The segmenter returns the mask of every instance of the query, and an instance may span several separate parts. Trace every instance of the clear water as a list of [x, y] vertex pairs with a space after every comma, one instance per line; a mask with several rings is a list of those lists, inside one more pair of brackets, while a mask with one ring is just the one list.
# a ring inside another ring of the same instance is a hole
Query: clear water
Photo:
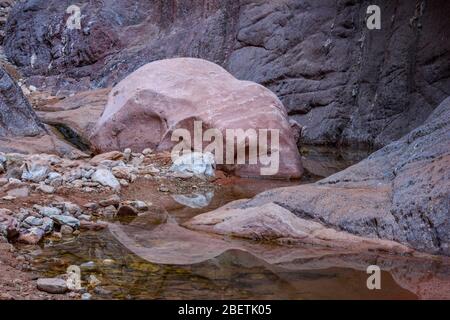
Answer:
[[[101, 283], [97, 289], [89, 288], [95, 299], [348, 299], [401, 299], [450, 298], [450, 262], [439, 259], [423, 259], [385, 255], [367, 252], [358, 255], [311, 247], [288, 247], [216, 236], [186, 230], [179, 225], [195, 215], [215, 209], [233, 200], [251, 197], [264, 190], [294, 184], [289, 182], [244, 180], [239, 183], [222, 187], [213, 193], [182, 195], [178, 197], [166, 196], [159, 199], [154, 213], [126, 221], [115, 221], [110, 228], [100, 232], [84, 232], [80, 236], [56, 242], [47, 240], [39, 250], [35, 248], [28, 252], [33, 258], [33, 265], [44, 276], [57, 276], [65, 273], [68, 266], [94, 262], [91, 266], [82, 268], [82, 277], [86, 286], [89, 275], [95, 275]], [[366, 285], [367, 278], [366, 267], [372, 264], [381, 266], [381, 290], [369, 290]], [[323, 158], [321, 168], [328, 168], [326, 174], [340, 170], [346, 165], [339, 159], [331, 160], [329, 151]], [[155, 201], [155, 195], [143, 188], [138, 199]], [[320, 153], [314, 153], [314, 162], [320, 162]], [[317, 177], [322, 174], [316, 170]]]

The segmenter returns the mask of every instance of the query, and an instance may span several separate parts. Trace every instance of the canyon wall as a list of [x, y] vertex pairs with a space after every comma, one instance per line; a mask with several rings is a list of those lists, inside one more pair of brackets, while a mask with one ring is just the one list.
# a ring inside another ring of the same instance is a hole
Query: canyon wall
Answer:
[[[76, 89], [82, 87], [104, 87], [113, 85], [144, 64], [164, 58], [184, 56], [202, 58], [220, 64], [239, 79], [255, 81], [269, 88], [278, 95], [288, 110], [290, 116], [304, 126], [301, 139], [303, 143], [324, 144], [348, 144], [381, 147], [399, 138], [424, 122], [436, 106], [450, 94], [450, 2], [445, 0], [421, 1], [291, 0], [205, 0], [133, 1], [129, 0], [77, 1], [81, 9], [81, 30], [66, 28], [68, 16], [66, 10], [72, 1], [64, 0], [35, 0], [17, 4], [8, 19], [4, 44], [8, 57], [39, 85], [55, 76], [59, 85]], [[381, 7], [381, 30], [369, 30], [365, 23], [367, 6], [375, 3]]]

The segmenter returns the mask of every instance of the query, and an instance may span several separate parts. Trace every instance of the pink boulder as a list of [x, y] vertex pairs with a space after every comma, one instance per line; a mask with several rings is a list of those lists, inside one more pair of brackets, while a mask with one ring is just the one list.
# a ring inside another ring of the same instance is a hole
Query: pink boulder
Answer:
[[[215, 129], [222, 134], [223, 144], [223, 163], [219, 159], [219, 154], [215, 152], [217, 162], [220, 169], [228, 171], [240, 176], [254, 176], [266, 175], [270, 178], [299, 178], [303, 171], [295, 139], [288, 118], [286, 110], [276, 95], [264, 87], [252, 82], [238, 80], [218, 65], [201, 59], [185, 58], [178, 58], [152, 62], [142, 67], [123, 80], [111, 91], [105, 110], [95, 126], [90, 141], [96, 151], [100, 153], [128, 148], [135, 152], [142, 152], [146, 147], [162, 151], [169, 151], [180, 142], [171, 140], [175, 129], [186, 129], [189, 133], [194, 147], [194, 128], [201, 128], [203, 134], [209, 129]], [[252, 142], [244, 137], [243, 149], [246, 155], [245, 163], [237, 162], [237, 147], [227, 147], [227, 131], [238, 130], [254, 130], [258, 136]], [[270, 173], [262, 173], [261, 169], [273, 165], [259, 160], [260, 153], [267, 154], [272, 162], [276, 162], [276, 170]], [[250, 147], [254, 146], [256, 140], [258, 144], [257, 161], [249, 162]], [[202, 139], [200, 143], [202, 150], [216, 139], [207, 140]], [[268, 139], [267, 149], [261, 148], [261, 139], [263, 135]], [[226, 151], [234, 153], [234, 161], [226, 161]], [[279, 135], [279, 144], [274, 144], [277, 140], [275, 130]], [[194, 151], [199, 151], [197, 143]]]

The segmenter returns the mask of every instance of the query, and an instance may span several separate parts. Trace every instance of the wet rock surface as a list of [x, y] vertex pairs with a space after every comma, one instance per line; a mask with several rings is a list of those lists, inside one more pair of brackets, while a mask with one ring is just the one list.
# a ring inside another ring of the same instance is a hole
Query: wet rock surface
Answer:
[[407, 245], [418, 250], [437, 254], [450, 255], [449, 247], [450, 181], [449, 171], [450, 151], [450, 97], [438, 107], [425, 124], [399, 140], [374, 153], [367, 159], [345, 170], [313, 184], [268, 191], [259, 195], [252, 200], [230, 204], [230, 208], [242, 210], [242, 216], [248, 211], [260, 209], [266, 204], [272, 202], [290, 211], [302, 219], [312, 220], [339, 230], [366, 237], [393, 240]]

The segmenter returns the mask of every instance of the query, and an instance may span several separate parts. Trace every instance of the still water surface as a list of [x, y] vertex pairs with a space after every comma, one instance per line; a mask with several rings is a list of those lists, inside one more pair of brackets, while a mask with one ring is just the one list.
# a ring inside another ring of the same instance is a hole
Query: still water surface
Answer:
[[[57, 276], [65, 273], [68, 265], [82, 266], [82, 276], [86, 286], [92, 274], [100, 281], [100, 285], [89, 289], [95, 299], [324, 299], [389, 299], [450, 298], [450, 267], [448, 262], [432, 259], [422, 259], [365, 253], [359, 255], [316, 248], [285, 247], [210, 235], [186, 230], [179, 225], [197, 214], [210, 211], [234, 200], [252, 197], [258, 193], [272, 188], [313, 181], [341, 170], [368, 155], [363, 152], [338, 152], [328, 149], [309, 148], [305, 153], [304, 165], [310, 172], [309, 181], [294, 182], [247, 180], [202, 194], [195, 193], [171, 196], [156, 203], [159, 212], [167, 222], [162, 224], [153, 216], [145, 216], [127, 221], [116, 221], [106, 230], [99, 232], [86, 232], [77, 237], [56, 242], [48, 241], [38, 250], [31, 251], [34, 267], [44, 276]], [[378, 264], [382, 269], [382, 290], [368, 290], [366, 284], [367, 276], [366, 269], [369, 264]], [[155, 202], [155, 197], [144, 190], [135, 197], [140, 200]]]

